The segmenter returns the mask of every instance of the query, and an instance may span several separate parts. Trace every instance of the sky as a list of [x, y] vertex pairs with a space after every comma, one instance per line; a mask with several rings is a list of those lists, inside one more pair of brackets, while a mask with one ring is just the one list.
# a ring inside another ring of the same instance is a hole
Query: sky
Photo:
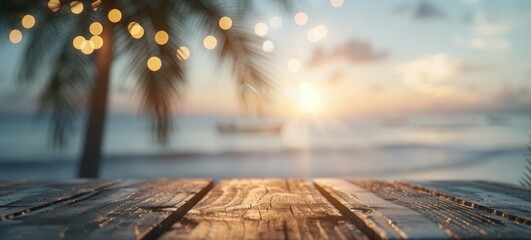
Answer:
[[[344, 116], [361, 116], [421, 113], [516, 112], [529, 113], [531, 109], [531, 43], [531, 0], [386, 0], [372, 1], [350, 0], [298, 0], [291, 10], [286, 11], [262, 2], [255, 13], [250, 14], [249, 25], [262, 35], [266, 52], [271, 57], [276, 93], [274, 101], [269, 105], [269, 112], [282, 115], [317, 114]], [[191, 54], [187, 62], [189, 81], [186, 94], [179, 106], [180, 113], [192, 115], [209, 115], [237, 113], [240, 109], [236, 95], [236, 87], [226, 66], [219, 66], [211, 52], [202, 46], [202, 39], [209, 33], [196, 33], [189, 36]], [[23, 63], [21, 56], [25, 41], [13, 46], [4, 34], [0, 47], [0, 113], [33, 112], [38, 85], [26, 86], [16, 83], [17, 68]], [[119, 74], [120, 62], [116, 62], [113, 69], [111, 112], [136, 112], [139, 107], [130, 83], [121, 79]], [[301, 11], [309, 20], [296, 23], [295, 16]]]

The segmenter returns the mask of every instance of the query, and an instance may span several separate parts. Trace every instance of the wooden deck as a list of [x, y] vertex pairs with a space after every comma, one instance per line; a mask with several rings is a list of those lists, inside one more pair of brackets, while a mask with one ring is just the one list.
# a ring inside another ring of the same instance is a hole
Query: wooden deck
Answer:
[[223, 239], [470, 239], [531, 239], [531, 190], [510, 185], [478, 181], [422, 181], [400, 182], [335, 179], [315, 179], [311, 181], [296, 179], [227, 179], [215, 184], [210, 179], [162, 179], [158, 180], [81, 180], [59, 181], [0, 181], [0, 239]]

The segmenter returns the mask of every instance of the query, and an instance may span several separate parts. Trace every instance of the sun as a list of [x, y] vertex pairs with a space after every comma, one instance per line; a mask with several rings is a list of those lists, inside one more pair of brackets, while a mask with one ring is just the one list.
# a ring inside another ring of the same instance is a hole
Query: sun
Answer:
[[322, 111], [322, 105], [321, 94], [318, 88], [313, 84], [305, 81], [299, 84], [298, 89], [298, 104], [299, 110], [303, 113], [317, 113]]

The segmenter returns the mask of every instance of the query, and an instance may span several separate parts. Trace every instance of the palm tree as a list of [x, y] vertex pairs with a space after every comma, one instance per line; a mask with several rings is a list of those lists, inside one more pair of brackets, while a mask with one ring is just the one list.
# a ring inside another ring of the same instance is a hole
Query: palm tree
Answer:
[[[142, 95], [143, 111], [151, 120], [154, 136], [160, 144], [167, 142], [172, 125], [171, 118], [186, 81], [184, 61], [188, 50], [182, 37], [200, 31], [214, 36], [219, 43], [214, 51], [220, 62], [230, 64], [242, 104], [250, 111], [257, 109], [270, 94], [271, 86], [270, 59], [259, 50], [261, 39], [253, 34], [245, 23], [246, 13], [254, 10], [253, 1], [241, 0], [87, 0], [80, 1], [61, 0], [36, 1], [2, 0], [0, 4], [1, 28], [20, 29], [23, 14], [29, 14], [37, 20], [35, 26], [23, 26], [30, 29], [23, 64], [20, 71], [20, 82], [33, 83], [45, 74], [46, 80], [39, 97], [39, 112], [51, 118], [51, 131], [54, 145], [61, 146], [68, 142], [68, 134], [72, 131], [75, 118], [86, 116], [86, 124], [83, 147], [79, 164], [79, 177], [97, 177], [99, 172], [110, 82], [110, 74], [113, 62], [120, 58], [127, 62], [119, 78], [136, 80], [136, 90]], [[218, 27], [218, 21], [224, 16], [229, 16], [228, 26]], [[283, 7], [289, 4], [278, 0]]]

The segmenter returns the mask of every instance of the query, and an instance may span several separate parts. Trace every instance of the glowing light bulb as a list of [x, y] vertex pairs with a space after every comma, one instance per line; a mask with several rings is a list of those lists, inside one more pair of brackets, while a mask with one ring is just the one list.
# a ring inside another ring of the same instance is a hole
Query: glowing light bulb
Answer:
[[116, 23], [120, 21], [122, 17], [121, 11], [117, 9], [113, 9], [109, 11], [108, 16], [109, 21], [113, 22], [111, 23]]
[[77, 50], [81, 50], [82, 44], [87, 40], [82, 36], [78, 36], [74, 38], [72, 43], [73, 43], [74, 48], [79, 49]]
[[268, 26], [264, 23], [259, 23], [255, 25], [255, 31], [256, 35], [263, 37], [263, 36], [267, 35], [268, 31]]
[[333, 7], [338, 8], [342, 6], [344, 2], [344, 0], [330, 0], [330, 3]]
[[155, 42], [160, 45], [162, 45], [166, 44], [169, 40], [169, 36], [167, 32], [161, 30], [156, 33], [154, 39], [155, 37]]
[[178, 48], [177, 53], [177, 58], [182, 61], [183, 61], [187, 60], [190, 56], [190, 51], [187, 47], [183, 46], [182, 46]]
[[308, 17], [306, 13], [302, 12], [298, 12], [295, 16], [295, 22], [297, 25], [301, 25], [301, 26], [306, 24], [308, 21]]
[[99, 36], [103, 31], [103, 27], [101, 23], [97, 22], [93, 22], [89, 27], [89, 30], [92, 35]]
[[210, 36], [206, 36], [203, 41], [203, 44], [205, 48], [210, 50], [215, 48], [217, 45], [217, 40], [214, 36], [208, 35]]
[[228, 30], [231, 29], [233, 23], [231, 18], [226, 16], [225, 16], [221, 18], [220, 17], [219, 24], [220, 28], [224, 30]]
[[162, 66], [162, 64], [161, 59], [155, 56], [148, 58], [147, 65], [148, 69], [152, 71], [159, 71]]
[[78, 1], [72, 1], [70, 4], [71, 12], [75, 14], [80, 14], [83, 10], [84, 8], [83, 3], [82, 3]]
[[271, 40], [267, 40], [263, 42], [262, 47], [263, 51], [268, 52], [272, 52], [274, 49], [274, 44]]
[[103, 38], [99, 36], [92, 36], [90, 39], [90, 40], [93, 44], [94, 45], [94, 49], [101, 49], [99, 48], [103, 47], [104, 41], [103, 43]]
[[50, 0], [48, 3], [48, 7], [52, 12], [56, 12], [60, 10], [61, 4], [59, 0]]
[[35, 24], [36, 22], [35, 17], [29, 14], [26, 14], [22, 19], [22, 26], [27, 29], [31, 29]]
[[16, 44], [20, 43], [22, 40], [22, 33], [21, 31], [17, 29], [13, 29], [10, 33], [9, 36], [9, 41], [10, 39], [11, 43]]

